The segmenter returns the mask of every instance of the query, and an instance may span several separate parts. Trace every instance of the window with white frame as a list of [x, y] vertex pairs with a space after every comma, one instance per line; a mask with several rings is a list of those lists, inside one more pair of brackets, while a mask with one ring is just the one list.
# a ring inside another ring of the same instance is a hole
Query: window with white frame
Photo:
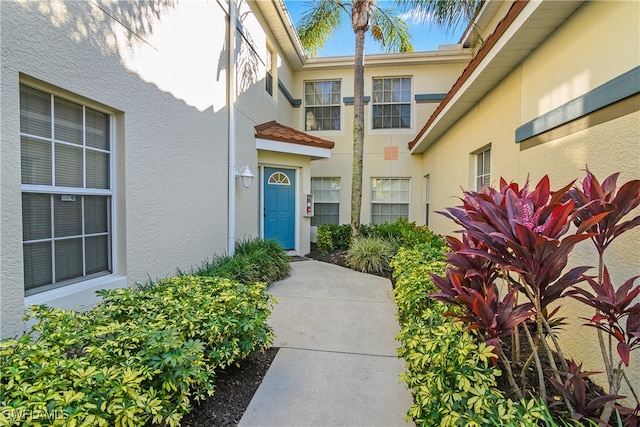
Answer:
[[340, 190], [340, 178], [312, 178], [311, 183], [311, 191], [314, 197], [314, 215], [311, 220], [311, 226], [317, 226], [327, 224], [339, 224], [339, 212]]
[[112, 272], [112, 238], [111, 211], [113, 195], [111, 174], [112, 160], [111, 115], [88, 106], [24, 85], [20, 85], [20, 118], [24, 283], [26, 296], [32, 294]]
[[392, 223], [401, 218], [408, 219], [410, 196], [410, 178], [371, 178], [371, 222], [375, 224], [379, 224], [387, 222]]
[[304, 86], [305, 98], [305, 131], [322, 130], [340, 130], [341, 81], [314, 81], [312, 82], [305, 82]]
[[487, 147], [476, 153], [476, 190], [479, 190], [490, 185], [490, 176], [491, 154], [491, 148]]
[[275, 59], [275, 55], [273, 51], [267, 46], [266, 62], [266, 66], [265, 87], [267, 93], [273, 97], [275, 90], [275, 81], [274, 77], [276, 73], [275, 74], [274, 64], [276, 63]]
[[407, 77], [402, 77], [398, 78], [373, 78], [373, 101], [372, 116], [373, 129], [395, 129], [410, 128], [411, 124], [411, 78]]

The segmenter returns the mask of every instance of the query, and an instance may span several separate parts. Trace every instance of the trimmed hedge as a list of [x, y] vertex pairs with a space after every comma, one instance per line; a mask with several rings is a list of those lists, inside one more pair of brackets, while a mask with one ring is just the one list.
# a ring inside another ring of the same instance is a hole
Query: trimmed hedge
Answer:
[[216, 368], [236, 363], [253, 351], [263, 350], [269, 347], [274, 336], [267, 322], [274, 300], [266, 292], [266, 283], [246, 285], [224, 278], [183, 276], [170, 278], [135, 289], [122, 289], [100, 292], [104, 299], [94, 310], [83, 312], [55, 309], [43, 306], [32, 307], [28, 318], [38, 320], [32, 331], [18, 339], [0, 341], [0, 425], [24, 424], [29, 425], [139, 426], [151, 423], [175, 426], [190, 409], [191, 401], [213, 394]]
[[427, 245], [419, 245], [409, 249], [401, 247], [391, 263], [396, 281], [393, 295], [398, 307], [398, 314], [401, 330], [397, 338], [401, 345], [397, 354], [405, 360], [406, 372], [401, 375], [414, 397], [414, 403], [408, 412], [408, 417], [420, 426], [487, 426], [491, 425], [510, 426], [537, 426], [538, 422], [545, 419], [545, 407], [534, 400], [515, 402], [505, 399], [496, 386], [496, 379], [501, 373], [492, 362], [496, 357], [492, 348], [479, 341], [475, 333], [465, 328], [464, 324], [445, 314], [450, 307], [429, 298], [427, 294], [437, 290], [428, 273], [443, 274], [446, 266], [441, 249], [435, 250]]

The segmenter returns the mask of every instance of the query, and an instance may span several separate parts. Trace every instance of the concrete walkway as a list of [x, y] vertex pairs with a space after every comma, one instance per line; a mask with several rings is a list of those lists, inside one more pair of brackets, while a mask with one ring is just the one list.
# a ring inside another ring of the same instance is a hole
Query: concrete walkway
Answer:
[[270, 291], [279, 301], [274, 308], [270, 321], [276, 335], [274, 346], [281, 348], [240, 422], [239, 426], [407, 426], [406, 414], [412, 403], [412, 396], [398, 377], [404, 369], [404, 362], [396, 356], [397, 343], [394, 338], [399, 329], [395, 314], [395, 305], [391, 296], [392, 287], [389, 280], [312, 260], [292, 262], [292, 273], [290, 277], [271, 286]]

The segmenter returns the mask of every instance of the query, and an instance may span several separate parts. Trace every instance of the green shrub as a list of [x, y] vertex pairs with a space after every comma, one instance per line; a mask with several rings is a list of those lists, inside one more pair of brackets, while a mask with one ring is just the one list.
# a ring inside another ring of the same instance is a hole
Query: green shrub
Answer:
[[437, 292], [438, 288], [433, 284], [430, 277], [431, 273], [440, 275], [444, 274], [447, 264], [443, 261], [444, 255], [440, 249], [434, 249], [426, 245], [422, 245], [409, 249], [401, 247], [389, 265], [393, 270], [393, 276], [395, 283], [393, 295], [397, 305], [397, 313], [399, 322], [403, 324], [414, 318], [420, 317], [424, 310], [430, 307], [434, 301], [427, 294], [433, 292]]
[[285, 278], [289, 276], [291, 269], [288, 256], [280, 244], [273, 239], [265, 240], [253, 238], [236, 242], [235, 252], [232, 256], [226, 255], [214, 255], [212, 262], [205, 263], [195, 274], [198, 275], [223, 277], [243, 283], [251, 283], [262, 282], [271, 283]]
[[451, 308], [431, 299], [426, 295], [437, 290], [428, 273], [442, 274], [446, 268], [442, 247], [439, 242], [433, 245], [421, 243], [411, 248], [400, 248], [391, 263], [396, 284], [393, 295], [398, 307], [398, 317], [402, 328], [396, 339], [402, 344], [397, 354], [404, 359], [406, 371], [401, 375], [414, 397], [414, 402], [407, 415], [419, 426], [439, 425], [444, 426], [536, 426], [540, 420], [544, 420], [544, 406], [535, 400], [516, 402], [505, 399], [496, 386], [496, 378], [501, 372], [492, 364], [496, 357], [492, 347], [488, 347], [471, 331], [465, 329], [464, 324], [444, 314]]
[[425, 309], [421, 317], [405, 324], [397, 338], [402, 343], [398, 353], [405, 361], [406, 371], [402, 376], [414, 395], [414, 403], [407, 414], [420, 426], [438, 425], [445, 426], [483, 426], [494, 425], [535, 426], [542, 417], [542, 409], [535, 401], [516, 403], [505, 399], [496, 387], [496, 376], [500, 375], [500, 371], [491, 362], [496, 357], [492, 347], [478, 341], [476, 336], [465, 329], [463, 324], [443, 315], [447, 308], [437, 301], [432, 307]]
[[325, 254], [333, 251], [334, 249], [332, 235], [330, 226], [326, 225], [322, 225], [317, 227], [317, 237], [316, 244], [319, 251]]
[[347, 264], [352, 269], [367, 273], [381, 273], [389, 270], [389, 263], [395, 251], [394, 245], [387, 240], [379, 237], [357, 237], [352, 242], [351, 246], [347, 252], [346, 257]]
[[400, 247], [410, 248], [419, 245], [425, 245], [439, 251], [445, 248], [445, 243], [442, 237], [431, 232], [427, 226], [420, 226], [403, 218], [399, 218], [394, 223], [372, 224], [362, 224], [359, 228], [359, 235], [366, 237], [378, 236], [396, 243]]
[[32, 334], [25, 334], [20, 339], [0, 341], [0, 425], [9, 425], [21, 422], [26, 425], [83, 425], [88, 426], [164, 424], [177, 426], [193, 400], [199, 400], [214, 392], [215, 368], [236, 363], [251, 352], [266, 348], [271, 344], [273, 335], [266, 321], [270, 313], [273, 300], [266, 292], [266, 284], [245, 285], [222, 278], [184, 276], [171, 278], [136, 289], [122, 289], [101, 292], [105, 300], [90, 311], [81, 312], [37, 306], [30, 308], [29, 318], [37, 320]]
[[318, 226], [317, 235], [317, 242], [316, 242], [318, 250], [323, 253], [327, 253], [336, 250], [347, 250], [349, 247], [351, 242], [352, 228], [350, 224], [335, 225], [333, 224], [326, 224]]

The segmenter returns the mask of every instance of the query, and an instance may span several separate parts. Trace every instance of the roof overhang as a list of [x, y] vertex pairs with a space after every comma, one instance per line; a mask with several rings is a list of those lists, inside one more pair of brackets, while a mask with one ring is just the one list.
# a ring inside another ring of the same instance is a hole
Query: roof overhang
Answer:
[[254, 127], [256, 134], [256, 148], [259, 150], [264, 150], [283, 153], [307, 156], [313, 159], [330, 158], [332, 148], [334, 147], [335, 143], [281, 124], [275, 121], [270, 121]]
[[253, 1], [249, 2], [250, 6], [256, 6], [267, 23], [269, 28], [273, 33], [283, 53], [291, 67], [298, 72], [306, 60], [306, 55], [303, 48], [294, 25], [288, 12], [285, 5], [284, 0], [261, 0], [259, 1]]
[[313, 160], [318, 159], [331, 158], [331, 149], [294, 144], [287, 142], [256, 138], [256, 148], [259, 150], [263, 150], [291, 154], [306, 156], [310, 157]]
[[505, 17], [474, 58], [414, 140], [409, 143], [410, 153], [422, 153], [448, 130], [503, 79], [585, 2], [565, 0], [563, 1], [516, 1]]

